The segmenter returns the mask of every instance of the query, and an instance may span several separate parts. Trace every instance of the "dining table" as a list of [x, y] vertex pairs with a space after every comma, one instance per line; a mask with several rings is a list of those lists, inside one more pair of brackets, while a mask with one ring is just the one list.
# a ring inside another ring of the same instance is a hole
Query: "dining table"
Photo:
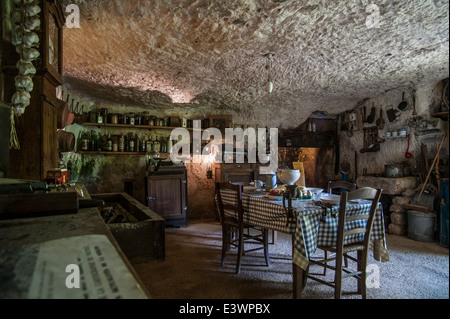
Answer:
[[[339, 206], [339, 196], [323, 193], [314, 199], [302, 199], [292, 200], [293, 215], [289, 219], [283, 204], [283, 196], [271, 196], [265, 192], [252, 191], [248, 193], [242, 192], [242, 203], [244, 211], [244, 223], [292, 235], [293, 299], [301, 299], [302, 292], [306, 284], [306, 278], [309, 267], [309, 260], [320, 246], [331, 246], [335, 245], [337, 237]], [[376, 261], [385, 262], [390, 261], [386, 243], [384, 217], [382, 204], [378, 203], [373, 224], [370, 247], [373, 253], [373, 257]], [[347, 202], [347, 215], [369, 214], [372, 202], [364, 199], [358, 199]], [[225, 203], [237, 205], [237, 199], [236, 192], [223, 189], [220, 194]], [[346, 239], [345, 244], [361, 241], [364, 234], [359, 234]], [[365, 226], [366, 220], [360, 220], [350, 225], [350, 229]], [[225, 210], [225, 214], [234, 214], [230, 211]]]

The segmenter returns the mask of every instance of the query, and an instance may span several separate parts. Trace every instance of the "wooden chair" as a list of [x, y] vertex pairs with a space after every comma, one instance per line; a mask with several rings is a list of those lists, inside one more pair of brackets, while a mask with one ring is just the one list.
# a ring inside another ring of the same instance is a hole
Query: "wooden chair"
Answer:
[[[236, 274], [240, 274], [241, 263], [242, 257], [245, 253], [258, 250], [264, 250], [266, 266], [270, 266], [268, 246], [268, 230], [261, 227], [256, 227], [246, 224], [243, 220], [244, 210], [242, 204], [242, 194], [243, 186], [229, 183], [230, 182], [216, 182], [216, 193], [222, 228], [222, 252], [221, 265], [224, 266], [226, 254], [231, 246], [238, 248], [238, 253], [236, 265]], [[221, 190], [225, 189], [230, 190], [234, 192], [237, 200], [236, 205], [232, 205], [224, 202], [222, 199]], [[244, 244], [255, 244], [259, 247], [247, 250], [244, 249]], [[225, 211], [233, 213], [231, 214], [226, 214]]]
[[[356, 183], [353, 183], [345, 181], [329, 181], [328, 190], [326, 191], [330, 194], [332, 194], [334, 189], [339, 190], [335, 192], [340, 194], [342, 190], [348, 191], [352, 191], [356, 189], [357, 187]], [[328, 253], [326, 250], [324, 253], [324, 259], [328, 259]], [[325, 276], [327, 272], [327, 268], [324, 268], [322, 275], [324, 275]], [[348, 267], [348, 261], [346, 257], [345, 260], [345, 267]]]
[[333, 190], [339, 190], [335, 193], [339, 193], [338, 194], [343, 190], [348, 191], [352, 191], [356, 189], [357, 187], [358, 186], [354, 183], [349, 182], [345, 181], [329, 181], [328, 190], [326, 191], [330, 194], [332, 194]]
[[[342, 279], [348, 277], [354, 277], [358, 279], [358, 289], [356, 293], [348, 293], [351, 294], [361, 294], [363, 299], [366, 299], [366, 271], [369, 249], [370, 237], [376, 210], [382, 193], [382, 189], [362, 188], [349, 192], [343, 192], [341, 195], [338, 225], [337, 241], [335, 246], [319, 246], [322, 250], [335, 253], [335, 256], [329, 259], [315, 260], [311, 260], [310, 263], [334, 270], [335, 274], [334, 281], [330, 283], [310, 274], [307, 275], [308, 278], [331, 287], [335, 288], [335, 298], [340, 300], [342, 293]], [[347, 201], [359, 198], [368, 199], [372, 201], [369, 214], [361, 215], [347, 216], [346, 211]], [[359, 221], [366, 220], [367, 222], [365, 227], [357, 228], [348, 231], [344, 230], [347, 223]], [[343, 266], [343, 258], [346, 257], [351, 260], [357, 262], [357, 271], [352, 271]], [[346, 237], [355, 235], [362, 234], [361, 240], [355, 243], [349, 244], [344, 244]], [[348, 254], [357, 250], [357, 259]], [[328, 264], [331, 260], [336, 262], [334, 267]]]

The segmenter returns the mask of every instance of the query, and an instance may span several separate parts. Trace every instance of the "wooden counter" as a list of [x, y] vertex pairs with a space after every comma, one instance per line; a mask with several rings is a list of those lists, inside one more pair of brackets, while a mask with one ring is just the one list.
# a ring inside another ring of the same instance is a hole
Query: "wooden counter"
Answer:
[[[150, 296], [100, 215], [97, 208], [79, 209], [77, 214], [3, 220], [0, 221], [0, 299], [14, 299], [37, 298], [47, 299], [116, 298], [134, 299], [149, 298]], [[70, 275], [76, 275], [75, 271], [66, 272], [66, 268], [69, 264], [79, 266], [80, 276], [76, 277]], [[68, 288], [66, 280], [77, 282], [81, 276], [81, 288]], [[85, 189], [83, 193], [85, 197], [90, 197]]]

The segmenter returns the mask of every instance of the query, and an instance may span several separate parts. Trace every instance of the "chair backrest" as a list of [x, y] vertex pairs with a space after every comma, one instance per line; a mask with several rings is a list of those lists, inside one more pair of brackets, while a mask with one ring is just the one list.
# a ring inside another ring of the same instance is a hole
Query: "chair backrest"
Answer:
[[[372, 227], [375, 215], [382, 193], [382, 189], [375, 189], [366, 187], [348, 192], [344, 191], [341, 195], [340, 204], [338, 228], [337, 246], [338, 252], [343, 249], [344, 242], [346, 237], [360, 234], [364, 234], [364, 241], [363, 241], [365, 249], [368, 249]], [[362, 199], [371, 200], [371, 204], [369, 214], [362, 214], [347, 216], [347, 204], [348, 200], [353, 200], [355, 199]], [[345, 225], [350, 222], [360, 221], [367, 220], [366, 226], [364, 227], [354, 228], [348, 231], [345, 231]]]
[[[242, 204], [242, 196], [243, 186], [238, 184], [234, 184], [229, 182], [216, 182], [215, 192], [217, 197], [218, 205], [220, 216], [220, 221], [222, 224], [225, 220], [225, 210], [233, 212], [236, 216], [236, 218], [241, 225], [243, 222], [243, 214], [244, 212]], [[236, 204], [234, 205], [224, 201], [221, 192], [223, 189], [231, 190], [235, 195]]]
[[333, 189], [342, 189], [348, 191], [352, 191], [356, 189], [357, 187], [356, 183], [353, 183], [345, 181], [329, 181], [328, 189], [328, 193], [332, 194]]

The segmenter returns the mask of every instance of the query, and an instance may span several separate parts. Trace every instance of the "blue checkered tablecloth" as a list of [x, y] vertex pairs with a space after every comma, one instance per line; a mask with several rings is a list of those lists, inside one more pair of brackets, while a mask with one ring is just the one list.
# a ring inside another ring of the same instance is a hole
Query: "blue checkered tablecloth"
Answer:
[[[257, 196], [243, 193], [243, 206], [245, 211], [244, 218], [244, 222], [255, 226], [259, 226], [289, 234], [294, 235], [293, 248], [293, 262], [304, 270], [308, 267], [310, 258], [315, 252], [318, 246], [331, 246], [335, 245], [337, 237], [337, 233], [339, 206], [335, 204], [332, 209], [328, 209], [325, 216], [325, 209], [313, 205], [312, 201], [306, 201], [294, 200], [293, 205], [295, 212], [293, 222], [288, 223], [285, 211], [283, 207], [282, 200], [271, 200], [261, 196]], [[376, 260], [384, 262], [388, 261], [389, 257], [386, 246], [383, 212], [381, 204], [379, 204], [376, 213], [372, 230], [371, 239], [371, 247], [374, 253], [373, 256]], [[347, 205], [348, 214], [352, 215], [369, 214], [371, 203], [365, 200], [359, 200], [356, 202], [349, 202]], [[232, 204], [236, 204], [236, 194], [228, 190], [221, 190], [222, 201]], [[356, 228], [365, 226], [366, 220], [360, 220], [347, 224], [346, 231]], [[361, 241], [364, 235], [360, 234], [348, 238], [344, 244], [348, 244]], [[233, 214], [229, 210], [226, 214]], [[332, 217], [334, 213], [337, 217]]]

